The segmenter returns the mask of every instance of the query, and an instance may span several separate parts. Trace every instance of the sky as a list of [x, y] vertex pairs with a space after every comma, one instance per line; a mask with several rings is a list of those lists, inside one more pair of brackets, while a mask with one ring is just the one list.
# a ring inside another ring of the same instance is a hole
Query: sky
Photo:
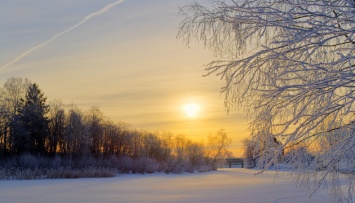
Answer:
[[[241, 140], [248, 135], [247, 121], [241, 111], [233, 110], [227, 114], [224, 107], [224, 95], [219, 92], [224, 83], [218, 76], [201, 77], [206, 73], [204, 66], [215, 59], [212, 52], [204, 48], [201, 44], [193, 43], [188, 47], [181, 41], [176, 38], [179, 23], [183, 18], [177, 14], [180, 7], [193, 1], [187, 0], [127, 0], [123, 1], [107, 0], [100, 1], [94, 0], [20, 0], [16, 1], [0, 0], [0, 85], [11, 77], [27, 78], [38, 84], [50, 101], [59, 100], [67, 104], [72, 103], [85, 110], [95, 105], [108, 117], [117, 122], [129, 123], [134, 129], [152, 131], [168, 131], [178, 134], [183, 134], [197, 141], [207, 140], [207, 136], [215, 134], [222, 127], [233, 140], [231, 148], [235, 156], [240, 156]], [[184, 113], [183, 106], [190, 103], [199, 105], [199, 111], [193, 118]]]

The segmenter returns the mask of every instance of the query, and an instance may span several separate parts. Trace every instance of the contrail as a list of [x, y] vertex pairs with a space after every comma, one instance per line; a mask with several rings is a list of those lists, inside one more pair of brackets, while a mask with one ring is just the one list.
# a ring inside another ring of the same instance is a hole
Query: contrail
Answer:
[[18, 56], [12, 60], [0, 67], [0, 71], [1, 71], [14, 64], [18, 61], [36, 50], [45, 46], [49, 44], [58, 38], [75, 29], [83, 24], [92, 18], [102, 14], [106, 12], [116, 5], [120, 4], [126, 0], [119, 0], [115, 2], [111, 4], [110, 4], [98, 11], [90, 14], [84, 17], [81, 21], [69, 28], [59, 33], [52, 36], [51, 38], [44, 42], [40, 44], [29, 49]]

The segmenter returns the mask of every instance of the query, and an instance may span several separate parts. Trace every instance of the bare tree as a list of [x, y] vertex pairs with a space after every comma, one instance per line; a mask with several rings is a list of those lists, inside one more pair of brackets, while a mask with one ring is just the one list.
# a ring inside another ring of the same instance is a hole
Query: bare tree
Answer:
[[27, 79], [19, 78], [9, 78], [5, 83], [2, 89], [0, 89], [0, 145], [2, 149], [0, 151], [4, 158], [6, 158], [9, 152], [13, 151], [13, 144], [12, 129], [9, 122], [12, 122], [20, 107], [21, 100], [25, 97], [27, 89], [31, 82]]
[[71, 158], [79, 158], [84, 155], [88, 154], [89, 150], [89, 138], [83, 119], [83, 113], [78, 109], [74, 106], [70, 106], [68, 114], [65, 118], [66, 118], [64, 132], [64, 140], [66, 140], [62, 143], [61, 149], [62, 153], [69, 156]]
[[[266, 148], [260, 151], [268, 161], [265, 170], [277, 161], [285, 148], [301, 144], [312, 150], [315, 157], [313, 164], [300, 164], [301, 168], [293, 168], [299, 172], [299, 180], [310, 175], [304, 173], [305, 169], [315, 172], [308, 178], [309, 182], [315, 182], [314, 190], [330, 177], [338, 177], [342, 170], [339, 166], [347, 168], [349, 181], [347, 195], [342, 194], [339, 185], [335, 184], [339, 179], [335, 178], [332, 183], [337, 190], [337, 197], [343, 197], [339, 201], [351, 201], [351, 195], [354, 191], [354, 166], [345, 164], [349, 158], [353, 163], [355, 142], [354, 129], [354, 100], [355, 82], [354, 78], [355, 50], [355, 2], [350, 0], [221, 0], [207, 6], [196, 3], [190, 4], [180, 9], [184, 18], [180, 25], [178, 37], [188, 44], [192, 41], [202, 42], [206, 47], [214, 50], [219, 59], [212, 62], [206, 67], [207, 75], [216, 74], [226, 81], [222, 91], [225, 95], [225, 104], [228, 111], [242, 105], [251, 119], [251, 135], [254, 140], [263, 140], [267, 137], [278, 138], [283, 144], [278, 147]], [[325, 151], [312, 147], [312, 144], [324, 136], [336, 136], [338, 139], [332, 139], [332, 145]], [[322, 162], [322, 170], [317, 170]]]
[[230, 156], [230, 151], [229, 153], [228, 148], [232, 141], [230, 137], [228, 137], [228, 136], [224, 129], [220, 129], [215, 135], [209, 135], [208, 137], [208, 141], [207, 145], [210, 158], [212, 159], [212, 163], [211, 164], [213, 168], [219, 168], [217, 167], [223, 163], [224, 163], [224, 159]]
[[101, 111], [100, 111], [98, 107], [92, 107], [88, 113], [88, 119], [89, 131], [91, 139], [92, 139], [91, 144], [91, 151], [94, 156], [94, 157], [99, 158], [101, 154], [103, 146], [103, 134], [104, 136], [103, 129], [103, 123], [102, 125], [103, 119], [103, 115]]
[[50, 107], [49, 114], [49, 134], [47, 144], [47, 150], [50, 155], [54, 156], [58, 151], [59, 153], [59, 147], [57, 146], [61, 146], [64, 141], [64, 137], [65, 119], [65, 109], [64, 104], [60, 101], [56, 100], [58, 101], [54, 101], [48, 106]]

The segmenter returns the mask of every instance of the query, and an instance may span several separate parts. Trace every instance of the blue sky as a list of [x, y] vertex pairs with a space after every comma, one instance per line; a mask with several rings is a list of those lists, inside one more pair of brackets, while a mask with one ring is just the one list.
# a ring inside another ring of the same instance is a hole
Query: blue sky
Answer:
[[[215, 59], [212, 53], [198, 44], [194, 44], [189, 48], [176, 39], [177, 29], [181, 18], [178, 14], [178, 7], [192, 1], [186, 0], [126, 0], [59, 37], [42, 47], [37, 49], [5, 68], [0, 69], [0, 82], [4, 83], [9, 77], [24, 77], [36, 82], [50, 100], [58, 99], [66, 103], [74, 103], [84, 110], [97, 105], [102, 112], [113, 120], [130, 123], [134, 128], [153, 131], [167, 130], [176, 133], [182, 133], [197, 139], [204, 139], [207, 135], [216, 133], [219, 128], [224, 128], [234, 141], [233, 146], [239, 145], [239, 141], [247, 135], [246, 121], [240, 112], [232, 111], [228, 116], [223, 105], [223, 96], [218, 92], [224, 83], [216, 76], [203, 77], [205, 64]], [[85, 17], [117, 1], [77, 0], [21, 0], [17, 1], [5, 0], [0, 2], [0, 68], [30, 49], [37, 46], [81, 21]], [[182, 110], [182, 106], [188, 103], [197, 103], [202, 108], [196, 118], [188, 118]]]

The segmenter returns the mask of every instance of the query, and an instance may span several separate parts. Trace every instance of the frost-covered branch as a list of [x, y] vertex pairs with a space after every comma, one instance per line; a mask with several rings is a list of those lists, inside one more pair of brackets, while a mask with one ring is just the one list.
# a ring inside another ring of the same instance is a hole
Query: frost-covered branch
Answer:
[[[220, 90], [225, 96], [225, 104], [228, 111], [241, 106], [245, 109], [248, 117], [252, 119], [250, 126], [252, 139], [261, 141], [258, 153], [267, 162], [266, 167], [278, 162], [280, 156], [284, 150], [305, 142], [305, 147], [321, 160], [332, 159], [326, 167], [333, 167], [345, 156], [354, 160], [348, 153], [355, 151], [353, 141], [354, 133], [348, 125], [354, 122], [355, 104], [355, 67], [355, 11], [354, 0], [253, 0], [235, 1], [221, 0], [207, 6], [195, 3], [186, 6], [181, 9], [181, 15], [185, 18], [181, 21], [178, 37], [188, 45], [193, 41], [202, 42], [206, 48], [213, 50], [219, 59], [210, 63], [206, 68], [207, 75], [215, 74], [225, 81], [225, 86]], [[335, 150], [337, 145], [332, 145], [327, 155], [332, 154], [336, 155], [323, 157], [322, 146], [314, 147], [315, 143], [319, 143], [323, 138], [334, 134], [335, 130], [342, 139], [332, 140], [339, 144], [347, 140], [348, 150]], [[267, 148], [263, 147], [269, 138], [276, 138], [282, 141], [281, 146]], [[342, 132], [341, 136], [337, 132]]]

